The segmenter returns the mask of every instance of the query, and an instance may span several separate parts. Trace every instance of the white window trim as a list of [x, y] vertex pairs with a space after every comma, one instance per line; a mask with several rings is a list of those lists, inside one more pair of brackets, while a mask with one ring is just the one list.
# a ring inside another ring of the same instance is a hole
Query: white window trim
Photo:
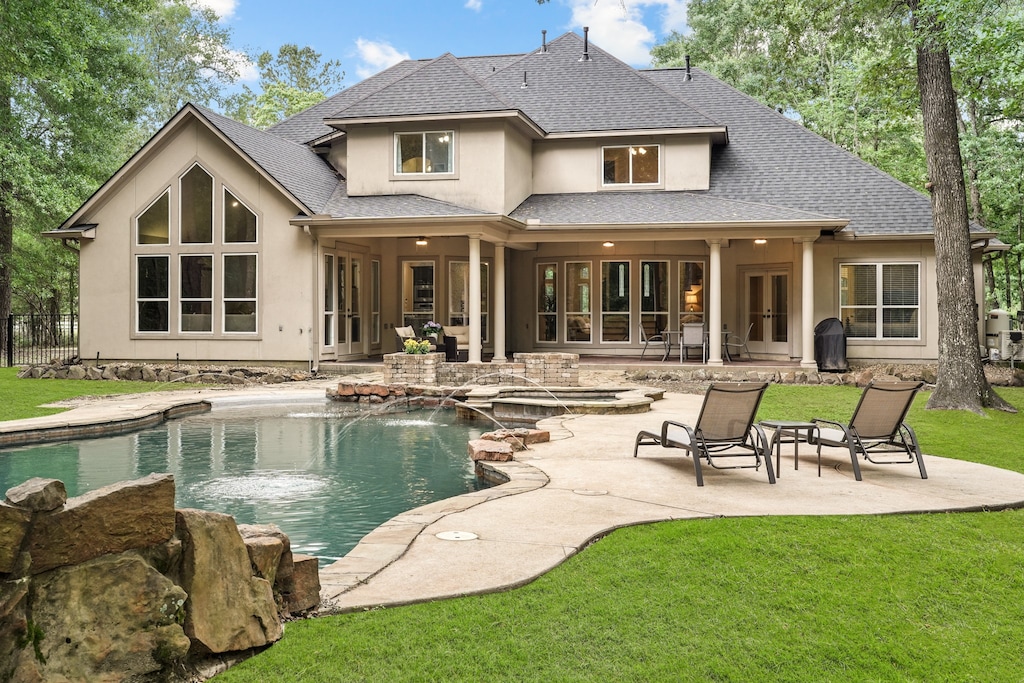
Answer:
[[[160, 192], [140, 211], [136, 214], [134, 222], [135, 242], [135, 247], [165, 249], [170, 245], [171, 225], [171, 210], [170, 195], [171, 189], [168, 185]], [[140, 235], [139, 230], [139, 219], [151, 209], [156, 203], [162, 199], [165, 195], [168, 197], [168, 214], [167, 218], [168, 224], [168, 238], [167, 242], [161, 243], [142, 243], [139, 239]]]
[[[601, 180], [601, 184], [603, 188], [646, 188], [659, 187], [663, 185], [663, 170], [662, 165], [663, 161], [662, 156], [661, 144], [646, 144], [608, 145], [601, 147], [601, 151], [599, 171]], [[611, 149], [627, 149], [631, 150], [635, 147], [654, 148], [658, 148], [658, 180], [652, 183], [641, 183], [633, 182], [633, 171], [632, 154], [629, 169], [629, 182], [623, 183], [609, 183], [605, 181], [604, 174], [604, 167], [605, 151]]]
[[[221, 324], [221, 334], [232, 337], [239, 336], [253, 337], [258, 335], [260, 330], [259, 309], [260, 282], [259, 275], [259, 254], [255, 252], [223, 252], [221, 256], [222, 260], [222, 274], [226, 273], [227, 269], [223, 262], [230, 257], [252, 256], [255, 260], [256, 273], [254, 279], [256, 286], [255, 297], [228, 297], [225, 292], [226, 287], [222, 281], [220, 294], [221, 312], [220, 318]], [[254, 302], [254, 329], [243, 331], [230, 331], [226, 329], [227, 315], [227, 304], [237, 302]]]
[[[216, 315], [215, 299], [216, 289], [216, 256], [212, 253], [178, 253], [178, 300], [177, 304], [178, 322], [178, 332], [183, 335], [193, 336], [198, 335], [212, 335], [214, 331], [214, 319]], [[209, 257], [211, 266], [211, 293], [209, 298], [186, 297], [181, 293], [182, 280], [184, 269], [182, 265], [183, 259], [193, 257]], [[210, 302], [211, 329], [202, 331], [194, 330], [187, 331], [181, 328], [184, 321], [183, 304], [191, 302]]]
[[[174, 280], [172, 266], [173, 261], [172, 254], [166, 253], [135, 253], [133, 293], [134, 305], [135, 331], [136, 335], [153, 336], [167, 336], [171, 331], [171, 320], [172, 312], [171, 303], [173, 291], [171, 285]], [[139, 297], [139, 284], [140, 272], [139, 263], [141, 259], [154, 259], [161, 258], [167, 260], [167, 297]], [[140, 324], [139, 305], [143, 303], [163, 301], [167, 304], [167, 330], [141, 330]]]
[[226, 235], [227, 207], [226, 203], [222, 208], [221, 233], [221, 245], [225, 247], [234, 247], [238, 245], [245, 245], [248, 249], [250, 245], [258, 245], [260, 241], [260, 215], [244, 200], [226, 184], [222, 182], [220, 185], [222, 189], [221, 195], [222, 199], [225, 192], [229, 194], [252, 214], [255, 219], [255, 239], [251, 242], [237, 242], [233, 241], [229, 242]]
[[[408, 178], [430, 178], [443, 177], [450, 178], [455, 176], [456, 172], [455, 166], [456, 135], [455, 130], [397, 131], [393, 134], [393, 161], [392, 172], [395, 177]], [[427, 144], [426, 135], [446, 135], [450, 137], [448, 159], [449, 170], [441, 172], [430, 172], [426, 171], [410, 172], [401, 171], [401, 153], [399, 137], [404, 135], [409, 136], [419, 134], [422, 138], [424, 167], [426, 160], [426, 152]]]
[[[566, 298], [565, 307], [565, 345], [591, 345], [595, 344], [594, 322], [595, 316], [593, 311], [594, 307], [594, 261], [589, 260], [568, 260], [564, 262], [565, 277], [564, 292]], [[590, 275], [588, 281], [590, 289], [589, 298], [590, 311], [583, 311], [569, 310], [569, 293], [568, 289], [570, 285], [569, 274], [570, 266], [576, 264], [585, 264], [589, 267]], [[590, 338], [586, 340], [569, 340], [569, 321], [571, 316], [588, 316], [590, 327]], [[598, 285], [601, 280], [598, 276]]]
[[[215, 176], [199, 162], [195, 162], [179, 175], [178, 180], [178, 200], [177, 245], [188, 247], [213, 245], [215, 243], [216, 227], [216, 198], [218, 182]], [[183, 195], [182, 186], [182, 182], [185, 176], [197, 167], [209, 177], [211, 186], [211, 204], [210, 208], [211, 234], [210, 241], [206, 242], [184, 242], [182, 238], [182, 217], [184, 214], [181, 204]]]
[[[632, 287], [633, 267], [634, 259], [628, 257], [617, 259], [604, 259], [600, 261], [599, 277], [600, 281], [599, 285], [600, 297], [599, 305], [600, 313], [599, 324], [600, 330], [598, 344], [630, 345], [633, 341], [632, 322], [634, 309], [633, 302], [634, 294]], [[628, 291], [626, 295], [628, 303], [626, 311], [604, 311], [604, 265], [606, 264], [625, 264], [626, 275], [625, 286]], [[627, 340], [604, 340], [604, 320], [605, 316], [623, 316], [627, 318], [626, 331]], [[592, 337], [593, 335], [593, 323], [592, 325]]]
[[[836, 285], [837, 311], [842, 322], [842, 308], [868, 308], [876, 310], [875, 329], [875, 336], [848, 336], [848, 342], [879, 342], [889, 344], [911, 342], [921, 342], [923, 338], [924, 318], [923, 293], [922, 289], [923, 263], [919, 261], [908, 260], [888, 261], [866, 260], [847, 260], [838, 262]], [[876, 270], [876, 302], [873, 306], [857, 305], [842, 305], [842, 295], [841, 274], [843, 266], [874, 266]], [[917, 267], [917, 306], [906, 305], [890, 306], [884, 305], [884, 266], [911, 265]], [[913, 337], [883, 337], [884, 323], [884, 311], [888, 308], [902, 309], [917, 308], [917, 334]]]

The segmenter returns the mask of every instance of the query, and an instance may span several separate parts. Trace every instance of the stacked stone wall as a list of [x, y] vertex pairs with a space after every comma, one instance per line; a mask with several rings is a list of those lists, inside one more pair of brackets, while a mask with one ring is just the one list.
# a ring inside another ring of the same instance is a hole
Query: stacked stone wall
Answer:
[[579, 386], [579, 354], [565, 353], [515, 353], [513, 357], [515, 363], [522, 363], [525, 367], [525, 375], [528, 380], [541, 386]]
[[153, 364], [116, 363], [104, 365], [67, 364], [55, 361], [49, 364], [29, 366], [18, 372], [18, 378], [126, 381], [140, 381], [166, 383], [195, 383], [240, 385], [255, 384], [274, 384], [311, 379], [313, 375], [309, 372], [288, 370], [284, 368], [259, 369], [240, 367], [216, 366], [168, 366]]
[[293, 555], [286, 535], [272, 525], [241, 527], [228, 515], [197, 510], [174, 510], [174, 476], [158, 473], [138, 480], [116, 484], [68, 500], [62, 481], [36, 478], [9, 490], [0, 507], [0, 680], [26, 681], [67, 680], [175, 680], [211, 657], [221, 658], [267, 646], [283, 636], [282, 619], [320, 604], [317, 558]]

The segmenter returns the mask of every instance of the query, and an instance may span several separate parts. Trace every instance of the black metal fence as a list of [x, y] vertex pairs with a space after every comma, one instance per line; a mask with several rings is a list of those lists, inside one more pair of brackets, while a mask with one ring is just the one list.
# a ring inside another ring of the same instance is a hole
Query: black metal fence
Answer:
[[5, 343], [0, 348], [0, 360], [3, 366], [27, 365], [48, 363], [55, 359], [64, 361], [78, 356], [78, 316], [74, 314], [42, 315], [34, 314], [17, 314], [9, 316], [4, 323], [7, 333], [3, 335]]

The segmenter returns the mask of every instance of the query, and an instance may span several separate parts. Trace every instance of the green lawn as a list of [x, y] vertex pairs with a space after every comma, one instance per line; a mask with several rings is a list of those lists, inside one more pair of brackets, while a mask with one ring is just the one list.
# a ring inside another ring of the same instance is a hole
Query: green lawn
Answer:
[[[814, 681], [1021, 681], [1024, 675], [1024, 511], [961, 514], [715, 519], [654, 524], [618, 530], [529, 585], [511, 592], [289, 623], [284, 640], [216, 678], [222, 681]], [[909, 416], [927, 452], [1023, 471], [1024, 415], [925, 412], [922, 395]], [[852, 387], [773, 386], [767, 391], [760, 415], [776, 418], [849, 417], [860, 391]], [[1024, 411], [1024, 389], [1001, 389], [1000, 394]]]
[[158, 390], [179, 389], [195, 386], [180, 383], [168, 384], [158, 384], [149, 382], [64, 380], [52, 379], [17, 379], [18, 368], [0, 368], [0, 421], [37, 417], [62, 412], [64, 408], [40, 408], [41, 405], [75, 397], [149, 392]]
[[[289, 623], [286, 637], [267, 651], [217, 677], [218, 681], [732, 681], [1023, 681], [1024, 632], [1024, 510], [987, 513], [796, 518], [788, 517], [697, 520], [646, 525], [616, 531], [528, 586], [505, 593]], [[1024, 415], [930, 412], [921, 394], [909, 417], [927, 452], [1024, 472]], [[14, 369], [0, 369], [0, 421], [58, 412], [38, 405], [76, 396], [151, 391], [159, 387], [147, 383], [16, 379]], [[762, 418], [848, 417], [861, 391], [853, 387], [771, 386], [759, 412]], [[1024, 412], [1024, 389], [999, 389], [1002, 395]]]

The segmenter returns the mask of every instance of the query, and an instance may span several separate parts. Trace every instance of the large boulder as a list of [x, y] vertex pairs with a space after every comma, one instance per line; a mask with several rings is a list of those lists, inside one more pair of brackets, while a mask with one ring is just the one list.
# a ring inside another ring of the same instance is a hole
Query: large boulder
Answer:
[[69, 500], [62, 509], [36, 515], [27, 545], [32, 558], [32, 573], [37, 574], [57, 567], [81, 563], [96, 557], [164, 543], [173, 536], [175, 528], [174, 501], [174, 480], [172, 474], [153, 474], [141, 479], [110, 485]]
[[[287, 600], [285, 596], [293, 592], [293, 556], [290, 546], [290, 539], [278, 526], [271, 524], [239, 524], [238, 529], [247, 547], [255, 575], [272, 582], [274, 597], [280, 612], [288, 612], [286, 604]], [[278, 543], [282, 546], [276, 567], [269, 566]]]
[[298, 613], [307, 611], [318, 606], [320, 601], [319, 563], [316, 557], [299, 554], [295, 554], [293, 565], [294, 570], [289, 592], [285, 596], [285, 607], [289, 613]]
[[68, 498], [64, 483], [55, 479], [33, 478], [21, 484], [10, 489], [6, 493], [6, 501], [13, 505], [35, 511], [51, 511], [62, 507]]
[[127, 553], [100, 557], [72, 567], [62, 567], [33, 577], [30, 591], [31, 617], [29, 644], [16, 653], [17, 666], [13, 680], [66, 681], [114, 681], [135, 680], [163, 669], [188, 654], [189, 642], [180, 623], [186, 594], [135, 554]]
[[271, 583], [265, 579], [253, 576], [248, 552], [233, 518], [224, 514], [188, 509], [177, 510], [177, 534], [183, 544], [182, 569], [182, 586], [189, 595], [186, 605], [185, 633], [193, 640], [193, 651], [197, 653], [220, 653], [260, 647], [279, 640], [283, 632], [273, 596]]
[[32, 516], [31, 511], [2, 503], [0, 503], [0, 574], [7, 574], [12, 572], [24, 540], [29, 530]]

